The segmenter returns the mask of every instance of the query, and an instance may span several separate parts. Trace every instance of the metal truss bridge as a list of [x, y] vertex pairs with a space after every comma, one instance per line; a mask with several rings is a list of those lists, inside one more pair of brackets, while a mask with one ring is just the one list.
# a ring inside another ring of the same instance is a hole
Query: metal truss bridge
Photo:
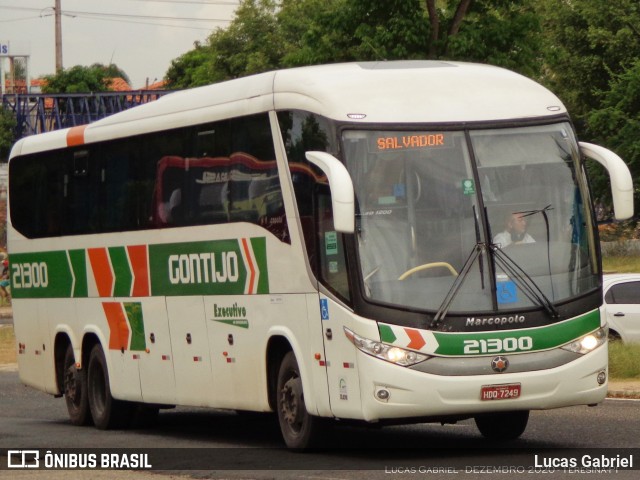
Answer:
[[2, 95], [2, 107], [13, 113], [17, 121], [15, 132], [15, 140], [31, 135], [64, 128], [87, 124], [108, 116], [136, 106], [156, 100], [171, 91], [147, 90], [134, 91], [67, 94], [8, 94]]

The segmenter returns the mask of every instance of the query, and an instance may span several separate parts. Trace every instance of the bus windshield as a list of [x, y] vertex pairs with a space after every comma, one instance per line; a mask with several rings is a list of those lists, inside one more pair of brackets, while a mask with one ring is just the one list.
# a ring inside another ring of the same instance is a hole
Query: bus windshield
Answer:
[[381, 131], [349, 130], [342, 133], [347, 166], [353, 179], [357, 202], [357, 237], [359, 268], [365, 294], [370, 301], [411, 309], [438, 311], [449, 295], [450, 312], [469, 313], [539, 307], [569, 300], [596, 288], [599, 280], [591, 214], [584, 179], [578, 164], [578, 147], [569, 124], [562, 123], [553, 125], [464, 131]]

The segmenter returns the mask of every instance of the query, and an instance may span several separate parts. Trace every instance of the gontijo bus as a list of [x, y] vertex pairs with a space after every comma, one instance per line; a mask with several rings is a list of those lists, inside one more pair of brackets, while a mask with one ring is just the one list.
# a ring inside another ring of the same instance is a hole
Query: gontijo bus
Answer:
[[[483, 436], [514, 439], [524, 431], [531, 410], [602, 402], [607, 389], [607, 326], [597, 311], [601, 301], [601, 272], [597, 232], [584, 166], [585, 156], [602, 163], [610, 173], [616, 218], [632, 217], [632, 184], [628, 169], [616, 154], [598, 146], [578, 142], [564, 106], [557, 97], [533, 81], [500, 68], [451, 62], [381, 62], [319, 66], [276, 71], [177, 93], [91, 124], [25, 138], [13, 147], [9, 165], [11, 283], [21, 382], [65, 399], [72, 424], [94, 423], [100, 429], [125, 426], [138, 414], [152, 415], [162, 406], [189, 405], [277, 413], [286, 445], [293, 448], [309, 447], [321, 439], [331, 418], [375, 423], [474, 420]], [[510, 226], [514, 217], [526, 228], [516, 231]]]

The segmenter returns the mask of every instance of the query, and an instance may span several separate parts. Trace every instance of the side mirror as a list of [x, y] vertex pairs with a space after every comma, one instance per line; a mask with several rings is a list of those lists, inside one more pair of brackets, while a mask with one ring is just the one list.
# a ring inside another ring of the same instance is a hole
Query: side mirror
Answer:
[[355, 229], [355, 212], [354, 189], [351, 178], [346, 168], [341, 162], [331, 155], [325, 152], [314, 151], [310, 151], [306, 153], [306, 158], [312, 163], [321, 169], [327, 177], [331, 193], [334, 227], [336, 231], [343, 233], [354, 233]]
[[631, 218], [634, 210], [633, 183], [630, 171], [624, 161], [615, 153], [603, 147], [585, 142], [580, 142], [579, 145], [583, 154], [601, 164], [608, 172], [610, 179], [612, 196], [614, 211], [614, 217], [618, 220], [623, 220]]

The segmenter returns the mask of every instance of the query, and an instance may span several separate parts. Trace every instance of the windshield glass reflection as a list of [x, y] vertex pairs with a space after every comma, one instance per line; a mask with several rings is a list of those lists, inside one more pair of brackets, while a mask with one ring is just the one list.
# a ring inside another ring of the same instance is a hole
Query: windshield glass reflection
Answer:
[[[536, 306], [564, 300], [593, 289], [597, 284], [590, 216], [585, 209], [584, 194], [575, 167], [576, 144], [568, 125], [562, 124], [540, 127], [476, 131], [470, 133], [472, 145], [468, 145], [465, 132], [401, 131], [347, 131], [343, 135], [347, 166], [352, 176], [359, 210], [357, 216], [360, 268], [366, 295], [373, 301], [424, 310], [439, 310], [457, 280], [448, 310], [455, 312], [475, 312]], [[473, 252], [478, 252], [463, 278], [457, 278]], [[496, 257], [501, 257], [495, 266], [488, 264]], [[505, 265], [517, 265], [517, 274]], [[477, 162], [476, 172], [472, 166], [472, 157]]]

